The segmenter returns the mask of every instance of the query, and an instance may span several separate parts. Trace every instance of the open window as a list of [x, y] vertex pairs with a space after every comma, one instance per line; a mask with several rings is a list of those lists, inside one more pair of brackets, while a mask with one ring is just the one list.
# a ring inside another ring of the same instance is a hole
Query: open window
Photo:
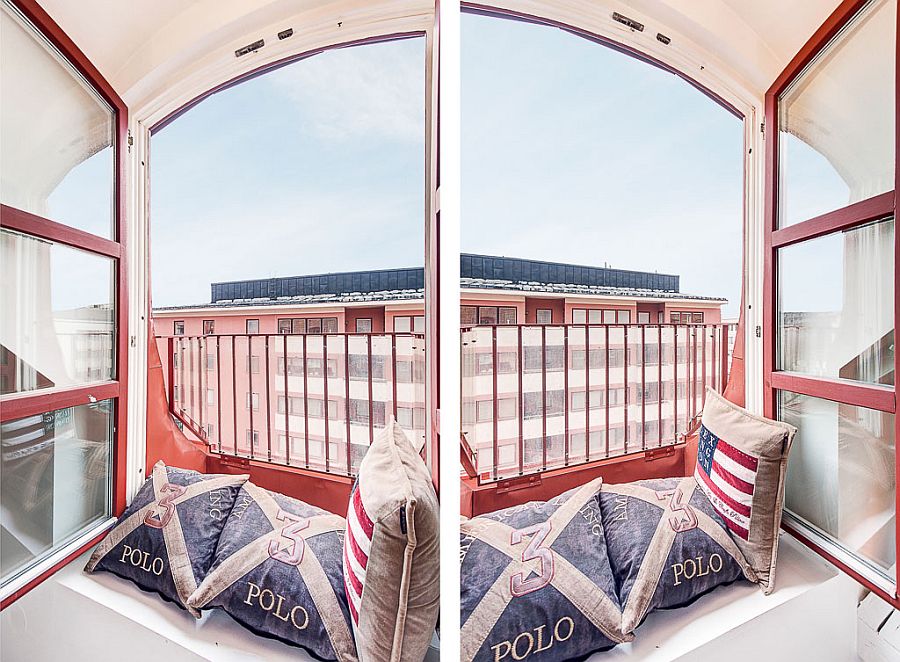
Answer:
[[127, 123], [125, 104], [78, 49], [35, 3], [3, 3], [0, 14], [3, 103], [0, 122], [3, 138], [0, 148], [0, 264], [3, 270], [0, 279], [0, 482], [2, 486], [2, 520], [0, 526], [0, 578], [4, 605], [98, 537], [125, 506], [125, 448], [128, 286], [125, 278], [126, 238], [122, 198], [123, 148]]
[[764, 344], [765, 352], [765, 413], [796, 425], [799, 431], [787, 466], [785, 527], [897, 607], [896, 370], [895, 333], [897, 312], [896, 263], [898, 242], [895, 230], [897, 159], [897, 3], [890, 0], [842, 3], [779, 77], [766, 95], [766, 264]]

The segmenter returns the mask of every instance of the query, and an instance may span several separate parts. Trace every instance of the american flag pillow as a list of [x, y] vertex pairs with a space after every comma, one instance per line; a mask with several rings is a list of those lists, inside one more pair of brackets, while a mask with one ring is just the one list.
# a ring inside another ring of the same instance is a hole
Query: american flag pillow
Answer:
[[354, 629], [359, 625], [359, 614], [374, 529], [374, 525], [365, 509], [360, 493], [358, 480], [353, 489], [347, 516], [347, 525], [344, 540], [344, 577], [349, 606]]
[[700, 427], [696, 477], [716, 511], [724, 520], [726, 525], [734, 535], [748, 541], [755, 485], [760, 459], [744, 452], [714, 434], [704, 426]]
[[777, 546], [783, 506], [784, 484], [788, 454], [796, 429], [788, 424], [758, 416], [729, 401], [711, 389], [707, 389], [697, 448], [697, 459], [694, 476], [698, 485], [722, 519], [735, 543], [756, 575], [759, 584], [766, 594], [773, 590]]

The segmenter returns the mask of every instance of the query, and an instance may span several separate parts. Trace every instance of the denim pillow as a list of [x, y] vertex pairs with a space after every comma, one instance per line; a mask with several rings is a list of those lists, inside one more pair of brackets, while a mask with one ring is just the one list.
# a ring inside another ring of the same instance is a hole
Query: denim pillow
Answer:
[[623, 606], [622, 631], [632, 632], [651, 610], [684, 606], [720, 585], [727, 584], [744, 577], [753, 581], [757, 578], [730, 536], [724, 523], [694, 479], [690, 477], [648, 480], [624, 484], [602, 486], [600, 502], [610, 563], [615, 574], [619, 601]]
[[113, 529], [95, 549], [86, 567], [85, 571], [105, 570], [131, 581], [144, 590], [156, 593], [199, 617], [199, 613], [187, 605], [187, 601], [209, 570], [219, 537], [228, 517], [239, 489], [247, 479], [248, 475], [208, 475], [189, 470], [168, 467], [161, 461], [154, 466], [151, 474]]
[[620, 631], [621, 614], [613, 577], [606, 551], [605, 536], [597, 497], [602, 481], [597, 479], [546, 502], [533, 502], [463, 521], [461, 527], [461, 659], [510, 662], [545, 651], [544, 660], [581, 660], [593, 652], [607, 649], [632, 638]]
[[342, 566], [344, 518], [291, 498], [265, 490], [248, 481], [242, 488], [221, 535], [211, 570], [189, 601], [190, 606], [196, 608], [221, 608], [243, 626], [255, 633], [303, 648], [319, 660], [357, 660], [356, 651], [351, 633], [350, 618], [344, 587]]

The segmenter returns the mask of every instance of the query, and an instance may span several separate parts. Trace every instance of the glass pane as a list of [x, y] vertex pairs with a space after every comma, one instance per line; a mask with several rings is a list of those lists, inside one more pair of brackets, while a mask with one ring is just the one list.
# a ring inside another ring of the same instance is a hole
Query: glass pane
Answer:
[[896, 1], [875, 0], [859, 13], [782, 95], [779, 101], [779, 226], [784, 227], [894, 189], [895, 42]]
[[778, 392], [779, 419], [797, 426], [798, 430], [789, 458], [786, 482], [785, 508], [851, 552], [886, 572], [895, 562], [895, 456], [894, 415], [789, 392]]
[[0, 233], [0, 377], [0, 391], [4, 394], [48, 388], [70, 386], [113, 379], [115, 374], [115, 347], [114, 260], [3, 229]]
[[783, 248], [778, 251], [778, 306], [776, 319], [778, 335], [777, 368], [817, 376], [885, 384], [894, 384], [894, 221], [887, 220]]
[[81, 533], [86, 527], [111, 515], [111, 447], [114, 406], [112, 399], [93, 404], [67, 408], [0, 423], [0, 493], [2, 497], [2, 517], [0, 521], [0, 574], [3, 584]]
[[0, 87], [3, 91], [3, 103], [0, 112], [0, 132], [3, 136], [0, 149], [0, 199], [5, 204], [105, 237], [111, 237], [113, 228], [114, 138], [114, 112], [48, 42], [13, 9], [4, 3], [0, 18], [3, 39], [0, 43]]

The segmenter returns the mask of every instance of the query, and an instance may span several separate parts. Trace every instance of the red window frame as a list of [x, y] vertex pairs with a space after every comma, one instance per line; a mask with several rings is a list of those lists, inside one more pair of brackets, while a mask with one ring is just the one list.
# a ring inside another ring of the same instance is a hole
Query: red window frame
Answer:
[[[110, 106], [115, 113], [114, 176], [114, 239], [107, 239], [7, 205], [0, 205], [0, 226], [112, 259], [115, 265], [117, 342], [114, 379], [93, 385], [58, 388], [3, 396], [0, 417], [2, 422], [64, 408], [89, 404], [96, 400], [115, 400], [115, 410], [112, 443], [112, 511], [118, 517], [126, 506], [127, 387], [129, 331], [128, 324], [127, 231], [123, 183], [125, 179], [128, 123], [128, 112], [124, 102], [87, 57], [35, 0], [13, 0], [13, 4], [87, 81]], [[102, 533], [5, 598], [0, 605], [2, 610], [95, 544]]]
[[[765, 192], [764, 263], [763, 358], [764, 414], [773, 419], [777, 411], [777, 391], [782, 390], [895, 414], [895, 438], [900, 438], [900, 417], [896, 416], [896, 390], [894, 386], [856, 383], [822, 377], [816, 377], [776, 370], [776, 349], [777, 253], [780, 248], [863, 225], [893, 215], [896, 224], [896, 197], [897, 183], [900, 179], [900, 145], [897, 128], [900, 124], [900, 105], [895, 97], [895, 186], [893, 190], [798, 223], [778, 229], [779, 172], [778, 137], [778, 98], [787, 88], [828, 45], [831, 41], [867, 4], [868, 0], [844, 0], [805, 44], [767, 91], [765, 98]], [[900, 565], [894, 577], [893, 594], [888, 593], [786, 522], [783, 527], [805, 544], [895, 607], [900, 609], [900, 598], [897, 588], [900, 583]], [[900, 236], [895, 230], [894, 321], [897, 330], [900, 302], [896, 257], [900, 248]], [[897, 58], [895, 93], [900, 87], [900, 48], [894, 53]], [[895, 487], [895, 508], [900, 515], [900, 489]], [[900, 455], [895, 450], [895, 473], [900, 478]], [[900, 367], [900, 360], [895, 352], [894, 374]], [[900, 535], [897, 535], [896, 555], [900, 560]], [[895, 34], [900, 34], [899, 20]]]

